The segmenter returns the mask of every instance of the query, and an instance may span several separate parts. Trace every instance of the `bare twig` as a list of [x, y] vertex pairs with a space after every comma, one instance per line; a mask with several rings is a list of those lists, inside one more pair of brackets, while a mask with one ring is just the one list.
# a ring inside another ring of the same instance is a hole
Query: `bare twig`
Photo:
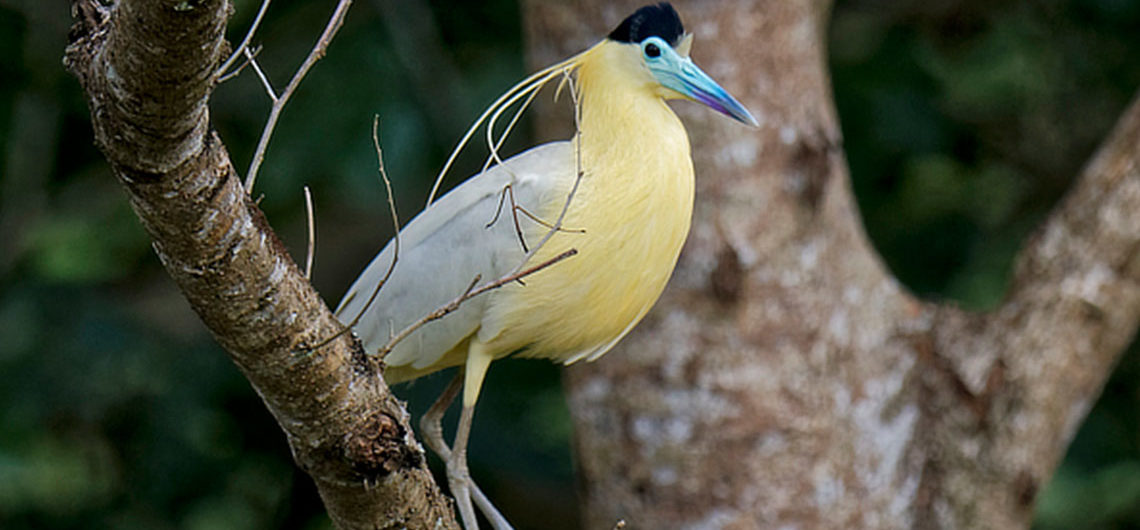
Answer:
[[260, 67], [255, 58], [255, 52], [250, 50], [248, 47], [243, 52], [247, 59], [246, 64], [250, 65], [254, 70], [261, 82], [271, 100], [276, 104], [280, 99], [275, 90], [273, 89], [272, 84], [268, 77]]
[[437, 320], [458, 309], [461, 304], [477, 296], [540, 271], [561, 261], [577, 254], [577, 250], [572, 248], [541, 263], [504, 276], [494, 281], [475, 288], [481, 277], [477, 275], [467, 289], [459, 296], [413, 323], [394, 335], [384, 347], [379, 350], [378, 354], [382, 359], [397, 344], [413, 332], [432, 321]]
[[500, 196], [499, 202], [492, 220], [485, 225], [485, 228], [489, 228], [495, 224], [500, 216], [504, 205], [509, 198], [511, 205], [511, 212], [513, 223], [518, 240], [524, 253], [529, 251], [518, 217], [518, 210], [522, 209], [527, 215], [533, 217], [523, 208], [517, 205], [514, 199], [513, 187], [512, 184], [507, 184]]
[[[233, 66], [234, 62], [245, 53], [269, 6], [271, 0], [263, 0], [254, 20], [242, 41], [230, 56], [217, 71], [219, 83], [233, 76], [227, 73], [228, 69]], [[240, 72], [240, 67], [234, 73]]]
[[393, 192], [390, 179], [387, 175], [383, 159], [383, 155], [378, 136], [379, 115], [374, 115], [372, 138], [378, 161], [378, 172], [385, 188], [394, 231], [393, 242], [394, 247], [392, 259], [384, 275], [373, 289], [368, 300], [361, 309], [354, 317], [351, 322], [347, 323], [340, 331], [310, 349], [314, 351], [344, 334], [357, 325], [364, 314], [378, 296], [381, 288], [387, 283], [393, 272], [400, 253], [400, 225], [394, 200]]
[[295, 73], [282, 94], [274, 102], [248, 171], [244, 186], [246, 193], [251, 194], [259, 168], [263, 161], [269, 140], [285, 105], [307, 73], [318, 60], [323, 57], [329, 44], [341, 26], [352, 0], [340, 0], [323, 33], [305, 60]]
[[309, 187], [306, 185], [303, 187], [305, 199], [308, 231], [308, 243], [305, 264], [305, 276], [306, 280], [311, 280], [311, 276], [315, 247], [315, 229], [314, 212], [311, 192]]
[[548, 229], [555, 229], [564, 233], [573, 233], [582, 234], [586, 233], [586, 229], [560, 227], [556, 228], [553, 224], [539, 217], [522, 206], [517, 204], [513, 207], [516, 209], [534, 222]]
[[[518, 213], [520, 212], [527, 218], [543, 227], [550, 229], [555, 229], [554, 225], [538, 216], [516, 202], [512, 184], [507, 184], [500, 195], [500, 198], [494, 216], [484, 227], [489, 228], [497, 222], [502, 213], [504, 205], [509, 201], [512, 212], [512, 219], [517, 237], [524, 253], [529, 252], [529, 248], [526, 243], [519, 220]], [[556, 230], [567, 233], [585, 233], [585, 229], [576, 229], [560, 227]]]
[[374, 288], [368, 300], [347, 327], [355, 327], [364, 314], [375, 300], [381, 288], [387, 283], [393, 272], [399, 257], [400, 249], [400, 225], [395, 205], [391, 182], [386, 172], [378, 135], [379, 116], [375, 114], [372, 131], [372, 138], [378, 161], [378, 171], [385, 187], [389, 207], [394, 229], [393, 243], [394, 247], [392, 259], [384, 275]]
[[[263, 48], [260, 46], [250, 48], [246, 47], [242, 53], [246, 58], [246, 59], [242, 64], [232, 71], [224, 74], [219, 77], [217, 82], [220, 84], [225, 82], [239, 75], [246, 67], [253, 63], [254, 59], [259, 55]], [[266, 79], [262, 78], [263, 84], [266, 84]], [[259, 75], [264, 76], [261, 72]]]
[[549, 241], [554, 234], [560, 231], [568, 210], [581, 182], [583, 175], [581, 156], [581, 129], [580, 125], [581, 113], [581, 106], [580, 97], [575, 82], [570, 76], [570, 71], [563, 71], [563, 81], [569, 88], [574, 109], [575, 135], [572, 145], [575, 151], [575, 179], [556, 221], [534, 248], [529, 251], [512, 273], [519, 271]]

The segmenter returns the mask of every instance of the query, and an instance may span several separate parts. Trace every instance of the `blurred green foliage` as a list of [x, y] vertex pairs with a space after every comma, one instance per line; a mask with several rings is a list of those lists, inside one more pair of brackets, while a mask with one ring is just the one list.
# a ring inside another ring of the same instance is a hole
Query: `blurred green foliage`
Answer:
[[[60, 66], [69, 20], [64, 4], [34, 0], [0, 0], [0, 132], [0, 485], [0, 528], [328, 529], [310, 480], [294, 469], [280, 430], [168, 280], [92, 140], [86, 107], [77, 85]], [[865, 0], [838, 2], [831, 27], [831, 66], [854, 184], [869, 232], [892, 269], [914, 292], [979, 309], [991, 307], [1002, 297], [1013, 253], [1062, 193], [1140, 84], [1140, 2], [1121, 0], [957, 1]], [[399, 0], [357, 1], [341, 34], [291, 102], [273, 140], [257, 186], [268, 218], [299, 258], [305, 244], [301, 186], [308, 183], [316, 195], [318, 232], [314, 283], [331, 304], [390, 234], [369, 133], [373, 114], [380, 115], [385, 158], [404, 219], [417, 210], [444, 154], [481, 107], [524, 74], [518, 6], [511, 0], [485, 2], [421, 1], [430, 17], [399, 9], [395, 21], [381, 15]], [[546, 362], [499, 363], [489, 376], [473, 440], [472, 466], [481, 483], [521, 528], [576, 527], [568, 415], [558, 389], [558, 369]], [[1134, 350], [1124, 358], [1038, 506], [1041, 529], [1083, 527], [1140, 528], [1140, 363]], [[279, 90], [320, 32], [331, 3], [276, 0], [255, 43], [264, 47], [258, 59]], [[218, 88], [211, 114], [239, 169], [247, 165], [270, 105], [255, 77], [248, 72]], [[447, 377], [410, 385], [403, 392], [418, 415]], [[229, 37], [237, 42], [257, 11], [255, 0], [237, 0]], [[442, 53], [400, 51], [394, 41], [437, 38]], [[458, 174], [472, 171], [478, 160], [462, 160]], [[444, 91], [426, 83], [446, 80]]]

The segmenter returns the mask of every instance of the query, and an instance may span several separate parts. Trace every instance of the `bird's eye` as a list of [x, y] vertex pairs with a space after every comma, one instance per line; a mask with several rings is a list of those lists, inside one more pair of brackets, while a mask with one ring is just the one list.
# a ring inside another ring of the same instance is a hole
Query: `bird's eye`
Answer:
[[645, 55], [651, 58], [658, 58], [661, 54], [661, 50], [655, 43], [650, 43], [644, 47], [644, 51]]

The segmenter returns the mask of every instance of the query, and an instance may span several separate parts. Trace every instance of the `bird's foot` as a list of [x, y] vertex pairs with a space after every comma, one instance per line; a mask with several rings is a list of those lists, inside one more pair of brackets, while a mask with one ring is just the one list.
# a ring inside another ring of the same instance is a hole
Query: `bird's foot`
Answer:
[[478, 530], [474, 506], [477, 506], [489, 522], [494, 530], [513, 530], [512, 526], [471, 479], [466, 464], [465, 455], [455, 450], [447, 464], [447, 474], [449, 486], [452, 494], [456, 501], [460, 516], [466, 530]]
[[471, 498], [471, 481], [466, 464], [465, 451], [459, 450], [453, 450], [451, 456], [446, 465], [449, 487], [454, 498], [465, 530], [478, 530], [478, 525]]
[[497, 509], [474, 483], [470, 482], [472, 496], [475, 504], [491, 524], [494, 530], [513, 530], [513, 528], [503, 515]]

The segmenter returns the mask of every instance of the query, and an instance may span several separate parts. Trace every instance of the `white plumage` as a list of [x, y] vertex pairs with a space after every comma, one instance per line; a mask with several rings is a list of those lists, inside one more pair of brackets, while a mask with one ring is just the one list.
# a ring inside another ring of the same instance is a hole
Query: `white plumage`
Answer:
[[[517, 234], [509, 197], [503, 200], [509, 184], [516, 205], [534, 211], [560, 194], [563, 202], [575, 176], [573, 150], [569, 141], [541, 145], [519, 154], [467, 180], [436, 201], [401, 230], [398, 260], [387, 283], [361, 317], [355, 331], [365, 344], [373, 349], [384, 346], [395, 333], [463, 293], [478, 274], [481, 283], [493, 281], [509, 273], [521, 264], [526, 254]], [[439, 362], [443, 356], [478, 330], [486, 313], [486, 305], [494, 293], [470, 299], [446, 317], [429, 323], [395, 345], [384, 361], [391, 367], [385, 378], [392, 382], [409, 379]], [[356, 318], [389, 268], [396, 249], [393, 239], [372, 261], [348, 291], [335, 313], [343, 321], [348, 322]], [[536, 228], [545, 228], [520, 213], [518, 222], [531, 246], [538, 241]]]

